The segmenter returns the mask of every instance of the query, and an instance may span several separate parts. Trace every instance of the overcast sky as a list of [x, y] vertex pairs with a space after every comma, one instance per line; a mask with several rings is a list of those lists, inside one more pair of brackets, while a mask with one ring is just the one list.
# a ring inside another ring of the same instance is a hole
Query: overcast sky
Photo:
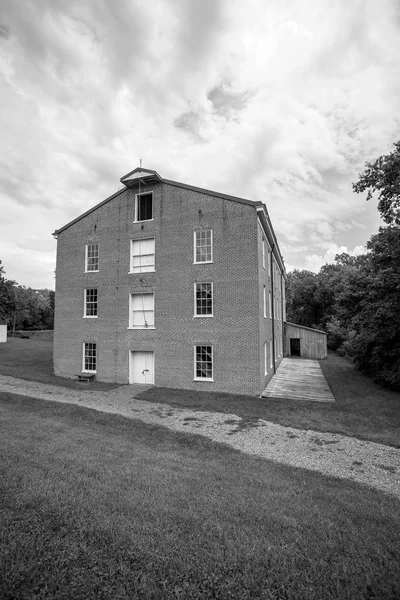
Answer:
[[120, 177], [139, 165], [156, 170], [163, 177], [263, 202], [267, 205], [288, 271], [294, 268], [316, 270], [340, 252], [361, 253], [367, 240], [381, 225], [375, 202], [365, 202], [365, 196], [353, 194], [351, 185], [366, 162], [390, 151], [392, 143], [400, 139], [400, 3], [396, 0], [149, 0], [1, 0], [0, 8], [0, 257], [8, 277], [33, 288], [53, 287], [56, 245], [51, 233], [119, 189]]

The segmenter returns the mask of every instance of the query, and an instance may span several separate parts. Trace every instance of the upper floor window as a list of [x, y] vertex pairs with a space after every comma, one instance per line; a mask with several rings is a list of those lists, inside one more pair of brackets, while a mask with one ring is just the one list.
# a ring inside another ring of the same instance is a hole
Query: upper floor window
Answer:
[[90, 288], [85, 290], [84, 316], [85, 317], [97, 317], [98, 313], [98, 290], [94, 288]]
[[267, 315], [267, 292], [265, 284], [263, 287], [263, 300], [264, 316], [266, 319]]
[[154, 293], [145, 293], [141, 294], [130, 294], [130, 311], [129, 328], [135, 328], [139, 329], [150, 328], [154, 328]]
[[83, 350], [83, 371], [88, 372], [96, 372], [97, 368], [97, 348], [96, 343], [89, 342], [91, 343], [84, 343]]
[[262, 235], [262, 265], [265, 270], [266, 268], [266, 253], [267, 255], [266, 241], [264, 237]]
[[90, 272], [99, 271], [99, 243], [86, 244], [85, 259], [85, 271]]
[[146, 192], [144, 193], [136, 194], [135, 209], [135, 221], [144, 221], [153, 219], [153, 192]]
[[155, 271], [155, 238], [147, 238], [149, 239], [131, 240], [131, 256], [130, 273], [136, 273]]
[[213, 283], [195, 283], [195, 316], [213, 316]]
[[212, 230], [210, 229], [208, 230], [199, 230], [194, 232], [194, 263], [198, 263], [213, 262], [213, 247]]

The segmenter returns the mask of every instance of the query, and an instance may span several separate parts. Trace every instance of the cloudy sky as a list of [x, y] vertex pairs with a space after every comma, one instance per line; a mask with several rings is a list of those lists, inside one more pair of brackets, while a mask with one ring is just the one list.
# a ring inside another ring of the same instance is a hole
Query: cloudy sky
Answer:
[[141, 157], [144, 165], [167, 178], [260, 201], [267, 205], [288, 270], [295, 268], [316, 270], [340, 252], [361, 253], [367, 240], [381, 225], [375, 203], [353, 193], [351, 185], [367, 161], [391, 150], [392, 143], [400, 138], [400, 4], [395, 0], [146, 0], [2, 0], [0, 6], [0, 256], [9, 278], [31, 287], [53, 287], [56, 244], [51, 233], [120, 188], [119, 178], [137, 166]]

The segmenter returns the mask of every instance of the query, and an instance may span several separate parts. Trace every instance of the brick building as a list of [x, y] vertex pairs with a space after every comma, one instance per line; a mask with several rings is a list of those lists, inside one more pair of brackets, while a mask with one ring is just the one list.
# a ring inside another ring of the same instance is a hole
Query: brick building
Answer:
[[125, 383], [146, 383], [164, 387], [260, 395], [282, 359], [283, 340], [285, 268], [266, 208], [262, 203], [231, 196], [164, 179], [152, 170], [138, 168], [121, 178], [122, 189], [54, 233], [58, 241], [57, 254], [54, 359], [55, 375], [74, 377], [83, 372], [94, 373], [99, 381]]

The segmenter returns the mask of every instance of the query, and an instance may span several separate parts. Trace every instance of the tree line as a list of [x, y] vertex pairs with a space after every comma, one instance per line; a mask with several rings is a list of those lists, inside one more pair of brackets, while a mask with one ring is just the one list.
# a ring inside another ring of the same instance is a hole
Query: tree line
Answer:
[[368, 191], [367, 200], [371, 199], [374, 193], [378, 193], [378, 209], [385, 224], [367, 243], [367, 254], [355, 257], [345, 253], [336, 256], [334, 264], [325, 264], [316, 275], [312, 272], [295, 270], [288, 274], [287, 297], [287, 321], [306, 326], [321, 329], [328, 333], [328, 345], [343, 355], [351, 357], [359, 369], [371, 376], [379, 383], [393, 389], [400, 390], [400, 142], [396, 142], [394, 151], [377, 159], [374, 163], [366, 163], [366, 168], [352, 188], [357, 193]]
[[6, 279], [6, 273], [0, 260], [0, 324], [7, 324], [9, 331], [24, 330], [51, 330], [54, 326], [54, 291], [47, 289], [34, 289], [19, 285], [15, 281]]

